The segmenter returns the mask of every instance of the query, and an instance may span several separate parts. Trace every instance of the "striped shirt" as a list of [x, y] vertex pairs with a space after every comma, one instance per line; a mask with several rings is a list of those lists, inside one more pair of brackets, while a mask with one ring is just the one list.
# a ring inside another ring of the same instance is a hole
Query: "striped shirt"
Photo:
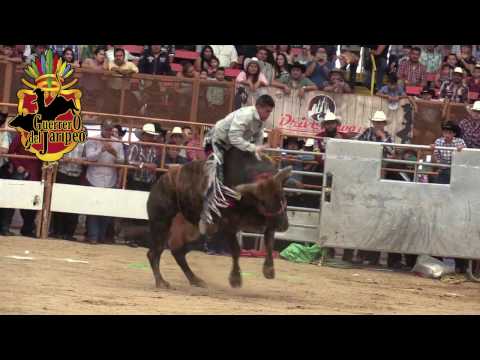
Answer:
[[409, 60], [399, 63], [398, 76], [399, 80], [406, 80], [410, 83], [408, 84], [414, 86], [419, 86], [426, 81], [426, 68], [424, 64], [418, 63], [413, 63]]
[[[435, 146], [442, 147], [450, 147], [455, 148], [460, 146], [465, 147], [466, 147], [466, 145], [463, 139], [454, 137], [450, 143], [447, 143], [444, 137], [440, 137], [442, 138], [438, 138], [435, 142]], [[452, 156], [452, 152], [454, 151], [446, 150], [441, 150], [437, 149], [433, 151], [436, 157], [437, 161], [438, 162], [444, 164], [451, 164]]]

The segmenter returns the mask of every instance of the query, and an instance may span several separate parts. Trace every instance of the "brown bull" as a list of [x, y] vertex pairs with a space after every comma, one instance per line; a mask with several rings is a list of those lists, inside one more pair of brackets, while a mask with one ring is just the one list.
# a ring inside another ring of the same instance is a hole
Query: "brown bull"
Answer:
[[[208, 229], [208, 233], [220, 232], [231, 251], [233, 264], [229, 279], [231, 287], [240, 287], [242, 283], [239, 264], [240, 248], [236, 236], [239, 230], [264, 233], [267, 254], [263, 268], [264, 277], [274, 279], [273, 249], [274, 231], [285, 231], [289, 228], [286, 212], [286, 201], [282, 186], [290, 174], [291, 168], [284, 169], [277, 173], [273, 163], [267, 160], [258, 161], [250, 154], [235, 150], [228, 151], [225, 157], [225, 173], [226, 185], [234, 188], [242, 195], [241, 200], [234, 201], [231, 207], [221, 209], [222, 218], [216, 218], [215, 224]], [[187, 243], [198, 239], [198, 223], [203, 204], [203, 196], [207, 183], [204, 161], [196, 161], [188, 164], [170, 169], [168, 173], [160, 177], [157, 183], [152, 187], [147, 204], [151, 235], [150, 249], [147, 255], [154, 274], [157, 288], [168, 288], [169, 284], [162, 278], [159, 265], [161, 255], [168, 240], [172, 255], [185, 274], [191, 285], [203, 287], [207, 284], [193, 273], [186, 260], [188, 250]]]

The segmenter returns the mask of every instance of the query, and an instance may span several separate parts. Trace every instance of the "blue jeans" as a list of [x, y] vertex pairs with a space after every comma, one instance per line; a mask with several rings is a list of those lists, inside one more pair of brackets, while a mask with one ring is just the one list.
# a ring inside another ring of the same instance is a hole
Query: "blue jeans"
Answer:
[[[383, 57], [379, 57], [381, 58], [376, 59], [376, 72], [375, 87], [376, 91], [380, 90], [383, 85], [383, 80], [388, 67], [387, 66], [387, 59]], [[366, 87], [370, 88], [371, 84], [371, 71], [367, 71], [366, 74], [365, 83], [364, 83]]]
[[104, 216], [94, 216], [90, 215], [86, 217], [87, 232], [87, 236], [90, 241], [104, 241], [106, 236], [107, 229], [110, 224], [112, 220], [112, 217]]

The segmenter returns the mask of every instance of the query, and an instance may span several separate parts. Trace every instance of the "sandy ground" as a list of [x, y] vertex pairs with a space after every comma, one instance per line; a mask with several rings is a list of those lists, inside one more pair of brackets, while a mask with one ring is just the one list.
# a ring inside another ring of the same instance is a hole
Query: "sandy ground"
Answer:
[[[262, 259], [242, 258], [243, 288], [233, 289], [229, 287], [228, 278], [231, 262], [228, 256], [210, 256], [197, 252], [191, 252], [188, 256], [192, 269], [209, 284], [209, 289], [191, 288], [168, 250], [163, 254], [163, 275], [175, 288], [170, 290], [156, 290], [144, 248], [132, 248], [122, 245], [93, 245], [59, 240], [43, 240], [18, 237], [0, 237], [0, 314], [480, 314], [480, 284], [462, 281], [446, 282], [421, 278], [408, 273], [397, 273], [367, 269], [343, 269], [291, 263], [280, 259], [276, 260], [276, 280], [266, 280], [261, 273]], [[33, 260], [12, 258], [8, 256], [33, 257]], [[89, 263], [69, 262], [65, 259], [81, 260]]]

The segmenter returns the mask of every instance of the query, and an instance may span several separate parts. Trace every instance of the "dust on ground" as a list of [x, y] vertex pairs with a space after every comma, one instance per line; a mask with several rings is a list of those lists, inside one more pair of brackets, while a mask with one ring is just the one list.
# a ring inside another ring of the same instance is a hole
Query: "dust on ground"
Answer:
[[[398, 273], [365, 269], [340, 269], [292, 263], [276, 258], [276, 280], [265, 279], [262, 274], [262, 258], [241, 258], [241, 267], [243, 275], [243, 289], [231, 289], [228, 282], [231, 259], [225, 256], [211, 256], [198, 252], [189, 253], [188, 259], [193, 271], [209, 284], [208, 289], [192, 288], [169, 252], [165, 251], [162, 257], [161, 267], [164, 277], [175, 289], [163, 290], [155, 289], [153, 276], [147, 261], [145, 248], [131, 248], [121, 245], [91, 245], [83, 243], [49, 239], [45, 240], [20, 237], [0, 237], [0, 314], [480, 314], [480, 284], [463, 281], [445, 282], [417, 277], [409, 273]], [[8, 256], [30, 257], [34, 260], [14, 258]]]

